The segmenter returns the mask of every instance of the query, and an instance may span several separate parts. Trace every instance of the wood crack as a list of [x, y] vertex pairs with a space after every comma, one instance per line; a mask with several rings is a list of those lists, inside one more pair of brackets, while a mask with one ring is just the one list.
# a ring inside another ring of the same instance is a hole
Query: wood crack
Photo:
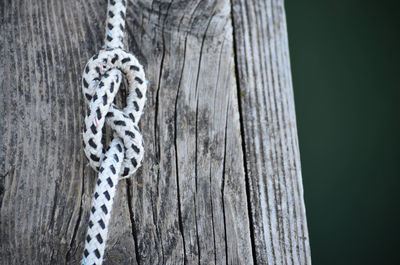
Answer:
[[0, 212], [1, 212], [3, 197], [5, 192], [5, 188], [4, 183], [5, 183], [5, 179], [9, 173], [9, 171], [6, 172], [2, 175], [0, 175]]
[[132, 190], [132, 183], [130, 179], [127, 179], [127, 189], [126, 187], [127, 195], [127, 200], [128, 204], [129, 214], [131, 225], [131, 231], [134, 243], [135, 251], [135, 256], [137, 265], [141, 265], [141, 258], [139, 252], [138, 243], [137, 232], [137, 228], [134, 216], [134, 214], [132, 202], [133, 198], [131, 190]]
[[82, 202], [84, 191], [84, 181], [83, 179], [85, 175], [85, 171], [83, 166], [83, 172], [82, 176], [80, 199], [80, 204], [78, 213], [78, 217], [75, 225], [74, 228], [71, 240], [70, 241], [68, 248], [66, 252], [65, 259], [66, 263], [70, 262], [72, 257], [71, 250], [72, 252], [72, 247], [75, 241], [80, 225], [82, 214], [82, 210], [83, 212], [82, 206], [83, 202]]
[[225, 136], [224, 143], [224, 153], [222, 165], [223, 165], [222, 174], [221, 192], [222, 200], [223, 217], [224, 229], [225, 250], [225, 254], [226, 264], [228, 265], [229, 263], [228, 254], [228, 250], [227, 229], [226, 221], [225, 204], [225, 191], [224, 193], [225, 188], [226, 160], [227, 139], [228, 122], [229, 104], [229, 100], [228, 102], [226, 112], [225, 127], [225, 131], [224, 138]]
[[[198, 255], [198, 264], [200, 265], [201, 257], [200, 238], [199, 238], [197, 214], [197, 207], [196, 198], [198, 194], [198, 186], [197, 182], [198, 176], [198, 171], [197, 167], [198, 163], [198, 156], [197, 158], [198, 146], [197, 142], [198, 136], [198, 98], [197, 93], [196, 94], [196, 101], [195, 122], [195, 140], [196, 138], [195, 145], [195, 195], [193, 196], [194, 204], [194, 212], [196, 231], [196, 236]], [[198, 75], [200, 70], [201, 59], [199, 61], [199, 67], [198, 71]], [[197, 83], [196, 85], [196, 92], [197, 92]], [[200, 54], [201, 56], [201, 52], [200, 50]]]
[[196, 79], [196, 84], [195, 88], [196, 94], [196, 98], [195, 121], [195, 140], [196, 138], [195, 145], [195, 185], [194, 208], [195, 219], [196, 231], [196, 236], [198, 252], [198, 264], [200, 265], [201, 261], [201, 250], [199, 232], [198, 226], [197, 211], [197, 207], [196, 198], [198, 195], [198, 141], [199, 137], [198, 136], [198, 121], [199, 121], [198, 117], [199, 95], [198, 87], [199, 83], [199, 79], [201, 67], [203, 52], [204, 44], [207, 34], [208, 29], [211, 23], [212, 17], [213, 19], [214, 13], [210, 18], [207, 25], [204, 33], [202, 37], [202, 40], [200, 48], [199, 56], [199, 60]]
[[[213, 238], [214, 256], [214, 261], [216, 265], [217, 263], [217, 258], [216, 247], [217, 249], [216, 242], [215, 230], [214, 215], [214, 211], [213, 198], [210, 198], [211, 210], [211, 215]], [[209, 171], [210, 191], [210, 196], [213, 192], [212, 191], [212, 177], [211, 162], [209, 165]]]
[[245, 133], [243, 117], [243, 112], [244, 112], [241, 100], [241, 89], [239, 69], [238, 53], [237, 49], [238, 49], [236, 42], [237, 37], [235, 31], [238, 30], [235, 26], [235, 18], [233, 14], [233, 0], [230, 0], [231, 6], [231, 19], [233, 27], [232, 33], [233, 37], [233, 50], [235, 70], [235, 76], [237, 93], [238, 103], [239, 120], [241, 139], [241, 146], [243, 157], [243, 168], [244, 168], [246, 192], [247, 206], [248, 207], [247, 212], [250, 228], [251, 248], [252, 252], [253, 264], [256, 265], [258, 264], [256, 255], [254, 229], [254, 225], [253, 220], [251, 196], [249, 173], [247, 166], [247, 156], [245, 138]]
[[176, 175], [177, 193], [178, 215], [178, 221], [180, 233], [182, 237], [183, 244], [184, 264], [185, 265], [187, 261], [186, 247], [185, 240], [183, 224], [182, 217], [181, 201], [180, 196], [181, 196], [180, 191], [179, 164], [178, 155], [177, 140], [178, 136], [177, 135], [177, 130], [178, 126], [177, 122], [178, 106], [178, 102], [181, 83], [182, 81], [183, 71], [185, 67], [186, 55], [186, 50], [187, 38], [187, 34], [184, 42], [183, 63], [179, 80], [177, 88], [177, 91], [175, 99], [174, 110], [174, 139], [175, 157]]

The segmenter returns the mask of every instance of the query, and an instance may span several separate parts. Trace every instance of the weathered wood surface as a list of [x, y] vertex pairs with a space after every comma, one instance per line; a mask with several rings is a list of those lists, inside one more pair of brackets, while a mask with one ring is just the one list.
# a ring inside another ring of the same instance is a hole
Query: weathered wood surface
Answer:
[[234, 22], [238, 81], [240, 91], [241, 121], [244, 135], [246, 170], [249, 187], [250, 204], [257, 262], [261, 264], [311, 264], [307, 226], [303, 198], [303, 192], [295, 113], [288, 47], [287, 32], [283, 1], [268, 0], [262, 1], [233, 0], [234, 4], [232, 9]]
[[[105, 264], [311, 264], [304, 205], [285, 20], [282, 0], [248, 1], [243, 0], [195, 1], [142, 1], [130, 1], [127, 14], [127, 44], [144, 65], [150, 83], [147, 102], [141, 122], [146, 152], [143, 166], [131, 180], [120, 182], [112, 219]], [[81, 72], [88, 58], [97, 52], [103, 43], [106, 1], [58, 0], [48, 1], [0, 0], [0, 89], [1, 93], [0, 118], [0, 264], [78, 264], [83, 249], [91, 197], [96, 177], [83, 154], [81, 135], [84, 111], [80, 85]]]

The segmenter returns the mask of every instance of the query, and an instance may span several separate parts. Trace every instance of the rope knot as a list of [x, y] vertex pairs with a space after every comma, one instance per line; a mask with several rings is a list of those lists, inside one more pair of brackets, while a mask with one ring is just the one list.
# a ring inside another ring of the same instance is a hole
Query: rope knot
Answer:
[[[106, 31], [104, 49], [90, 59], [84, 69], [82, 81], [82, 88], [85, 100], [88, 106], [85, 121], [83, 135], [84, 151], [89, 160], [91, 166], [99, 172], [91, 205], [89, 222], [81, 264], [102, 265], [108, 235], [108, 228], [111, 217], [112, 207], [118, 184], [120, 178], [129, 177], [140, 167], [144, 153], [143, 140], [138, 125], [146, 99], [147, 83], [142, 65], [138, 61], [136, 57], [124, 50], [123, 46], [127, 0], [109, 0], [107, 7]], [[119, 109], [113, 102], [122, 82], [122, 78], [126, 78], [127, 92], [126, 107]], [[113, 138], [105, 152], [102, 141], [103, 128], [106, 122], [114, 131]]]
[[[106, 156], [103, 146], [102, 137], [104, 124], [107, 123], [113, 130], [115, 143], [109, 146], [115, 149], [111, 154], [122, 153], [123, 161], [118, 160], [118, 155], [114, 156], [115, 163], [121, 163], [118, 168], [121, 168], [120, 174], [120, 178], [125, 178], [130, 176], [140, 167], [144, 153], [142, 135], [139, 129], [138, 125], [146, 99], [147, 83], [142, 65], [138, 61], [135, 56], [120, 48], [110, 48], [101, 51], [92, 57], [85, 66], [82, 81], [82, 87], [86, 102], [88, 106], [85, 118], [85, 124], [83, 134], [84, 146], [84, 150], [91, 166], [96, 170], [103, 171], [102, 163]], [[128, 94], [125, 108], [121, 109], [113, 103], [115, 97], [121, 85], [122, 77], [126, 77]]]

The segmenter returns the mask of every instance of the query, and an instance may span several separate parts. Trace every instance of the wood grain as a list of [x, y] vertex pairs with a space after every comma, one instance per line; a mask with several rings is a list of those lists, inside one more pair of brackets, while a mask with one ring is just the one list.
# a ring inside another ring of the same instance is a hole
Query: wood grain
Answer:
[[253, 240], [255, 248], [255, 258], [259, 264], [311, 264], [309, 243], [304, 203], [300, 161], [289, 56], [286, 23], [283, 2], [274, 0], [258, 1], [233, 0], [232, 10], [234, 19], [236, 60], [241, 111], [242, 131], [244, 135], [244, 142], [249, 195], [250, 199]]
[[[128, 4], [126, 45], [143, 63], [149, 83], [148, 100], [140, 124], [144, 137], [146, 151], [143, 166], [133, 178], [119, 182], [104, 264], [311, 264], [302, 192], [300, 166], [283, 6], [281, 0], [258, 2], [232, 1], [160, 1], [140, 0]], [[106, 1], [64, 1], [0, 0], [0, 90], [3, 96], [0, 101], [0, 264], [78, 264], [81, 258], [89, 214], [89, 206], [96, 178], [83, 153], [81, 135], [84, 111], [80, 84], [81, 72], [86, 62], [103, 45]], [[122, 102], [125, 94], [122, 88], [119, 98]]]

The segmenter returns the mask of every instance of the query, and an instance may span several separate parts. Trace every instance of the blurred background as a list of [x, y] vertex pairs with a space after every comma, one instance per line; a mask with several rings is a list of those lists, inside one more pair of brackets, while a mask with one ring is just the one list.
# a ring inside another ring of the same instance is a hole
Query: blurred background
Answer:
[[398, 1], [342, 0], [285, 0], [292, 69], [306, 206], [313, 264], [333, 265], [374, 264], [399, 264], [399, 238], [400, 213], [399, 209], [400, 171], [400, 143], [399, 139], [400, 89], [399, 71], [400, 55], [400, 8]]

